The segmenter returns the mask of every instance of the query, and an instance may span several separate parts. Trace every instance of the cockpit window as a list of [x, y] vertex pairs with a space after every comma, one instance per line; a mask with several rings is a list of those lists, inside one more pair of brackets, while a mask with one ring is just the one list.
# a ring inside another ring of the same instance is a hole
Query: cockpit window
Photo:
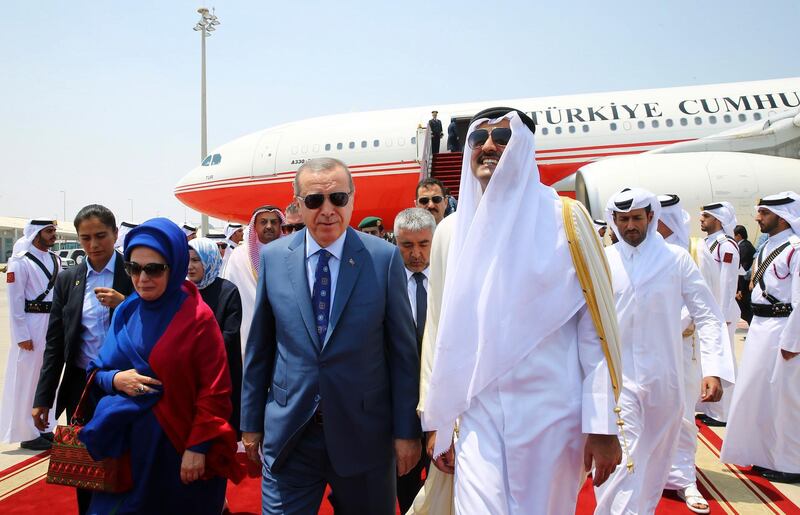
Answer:
[[213, 157], [211, 165], [218, 165], [221, 161], [221, 154], [214, 154]]
[[209, 166], [211, 163], [212, 157], [214, 156], [210, 155], [209, 154], [202, 162], [202, 166]]

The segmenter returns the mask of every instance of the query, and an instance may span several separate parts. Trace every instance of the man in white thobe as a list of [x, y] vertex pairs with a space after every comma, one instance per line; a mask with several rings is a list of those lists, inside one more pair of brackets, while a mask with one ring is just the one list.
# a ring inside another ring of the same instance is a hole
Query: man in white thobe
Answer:
[[[685, 403], [677, 445], [665, 489], [676, 490], [678, 496], [684, 499], [689, 509], [696, 513], [710, 513], [709, 505], [697, 487], [695, 460], [697, 445], [697, 427], [695, 423], [695, 406], [699, 402], [702, 376], [701, 361], [706, 371], [705, 376], [710, 375], [711, 369], [705, 364], [714, 359], [722, 359], [722, 365], [717, 364], [717, 369], [723, 367], [733, 371], [733, 354], [727, 353], [723, 356], [714, 356], [713, 349], [701, 348], [695, 333], [695, 327], [686, 305], [681, 308], [681, 329], [683, 340], [681, 348], [684, 382]], [[689, 224], [691, 217], [682, 207], [678, 196], [673, 194], [658, 196], [661, 207], [661, 211], [658, 223], [658, 231], [667, 243], [676, 245], [688, 251], [690, 250]], [[723, 391], [724, 396], [730, 393]]]
[[[454, 500], [456, 514], [565, 514], [574, 511], [578, 491], [594, 461], [594, 483], [603, 483], [619, 462], [622, 453], [617, 439], [612, 384], [619, 384], [619, 377], [611, 376], [618, 349], [610, 350], [612, 365], [606, 361], [605, 346], [599, 339], [574, 268], [564, 232], [561, 201], [553, 189], [540, 184], [534, 153], [534, 122], [525, 114], [509, 108], [493, 108], [477, 114], [470, 124], [462, 168], [458, 213], [440, 222], [434, 240], [436, 259], [432, 255], [429, 298], [433, 304], [441, 290], [444, 296], [439, 307], [429, 305], [428, 313], [441, 309], [441, 313], [426, 320], [426, 335], [431, 331], [431, 321], [437, 324], [431, 372], [423, 371], [423, 428], [438, 435], [432, 439], [436, 467], [447, 474], [455, 471]], [[593, 255], [602, 265], [602, 252], [587, 214], [580, 207]], [[461, 422], [453, 447], [451, 437], [457, 418]], [[514, 224], [497, 224], [497, 219], [514, 220]]]
[[[712, 292], [724, 317], [727, 327], [731, 355], [734, 355], [735, 332], [741, 313], [735, 297], [738, 285], [740, 256], [738, 245], [733, 237], [733, 232], [736, 225], [735, 210], [729, 202], [720, 202], [703, 206], [700, 217], [700, 226], [702, 231], [708, 234], [703, 245], [698, 250], [698, 263], [701, 273]], [[718, 403], [702, 403], [697, 405], [697, 410], [704, 413], [698, 418], [708, 426], [725, 426], [734, 390], [734, 385], [723, 380], [724, 397]]]
[[138, 225], [130, 222], [123, 221], [120, 225], [118, 229], [118, 234], [117, 239], [115, 243], [115, 247], [119, 252], [124, 253], [124, 241], [125, 237], [130, 230], [134, 228]]
[[751, 279], [753, 316], [742, 356], [737, 387], [733, 398], [721, 454], [722, 462], [753, 466], [754, 470], [771, 481], [800, 482], [800, 392], [800, 360], [797, 356], [800, 351], [800, 194], [790, 191], [762, 198], [758, 203], [756, 219], [762, 232], [770, 236], [753, 263], [754, 274]]
[[285, 220], [282, 212], [277, 207], [266, 205], [255, 209], [245, 232], [243, 243], [230, 252], [230, 258], [222, 273], [222, 277], [234, 283], [238, 290], [242, 301], [241, 346], [243, 357], [246, 349], [246, 344], [252, 322], [255, 307], [256, 291], [256, 283], [259, 272], [260, 264], [259, 256], [262, 247], [281, 236], [281, 226]]
[[244, 229], [242, 225], [237, 223], [229, 223], [226, 226], [224, 231], [225, 243], [225, 251], [223, 255], [223, 262], [220, 269], [222, 274], [223, 274], [233, 252], [240, 244], [243, 239]]
[[51, 219], [36, 219], [29, 222], [24, 229], [24, 234], [15, 244], [6, 275], [10, 315], [11, 342], [6, 368], [2, 403], [0, 407], [0, 442], [6, 443], [19, 442], [22, 448], [34, 450], [49, 450], [55, 425], [54, 410], [50, 413], [48, 424], [50, 432], [42, 434], [35, 426], [30, 414], [42, 364], [46, 341], [46, 336], [55, 277], [60, 270], [60, 259], [50, 250], [56, 241], [56, 222]]
[[[657, 230], [661, 207], [656, 196], [644, 189], [624, 189], [609, 200], [605, 217], [620, 241], [605, 249], [612, 275], [622, 344], [623, 386], [619, 402], [628, 446], [635, 469], [632, 473], [620, 467], [604, 485], [596, 489], [597, 514], [645, 514], [654, 512], [667, 480], [680, 431], [684, 405], [684, 383], [681, 323], [681, 309], [685, 305], [694, 322], [701, 347], [718, 356], [724, 355], [721, 316], [711, 293], [688, 253], [678, 246], [667, 244]], [[722, 395], [719, 377], [732, 378], [732, 371], [718, 368], [722, 360], [710, 359], [703, 363], [702, 400], [714, 402]]]

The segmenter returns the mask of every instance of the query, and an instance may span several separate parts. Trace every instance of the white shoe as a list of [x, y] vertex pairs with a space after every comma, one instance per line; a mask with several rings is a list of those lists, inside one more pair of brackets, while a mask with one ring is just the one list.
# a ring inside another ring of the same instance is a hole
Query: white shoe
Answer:
[[[706, 500], [697, 488], [695, 483], [677, 491], [677, 496], [684, 500], [689, 510], [695, 513], [702, 514], [706, 514], [710, 513], [710, 506]], [[702, 508], [697, 506], [699, 505], [703, 506]]]

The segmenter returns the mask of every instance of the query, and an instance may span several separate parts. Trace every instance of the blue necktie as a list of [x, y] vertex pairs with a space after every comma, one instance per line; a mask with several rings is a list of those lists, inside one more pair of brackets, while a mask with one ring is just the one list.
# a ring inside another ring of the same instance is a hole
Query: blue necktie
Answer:
[[421, 349], [422, 338], [426, 321], [427, 301], [427, 293], [424, 284], [425, 275], [421, 272], [417, 272], [412, 275], [416, 282], [416, 328], [418, 343]]
[[329, 321], [331, 290], [331, 278], [329, 262], [331, 255], [328, 251], [322, 249], [318, 251], [318, 262], [316, 268], [312, 297], [318, 340], [319, 349], [321, 349], [325, 340]]

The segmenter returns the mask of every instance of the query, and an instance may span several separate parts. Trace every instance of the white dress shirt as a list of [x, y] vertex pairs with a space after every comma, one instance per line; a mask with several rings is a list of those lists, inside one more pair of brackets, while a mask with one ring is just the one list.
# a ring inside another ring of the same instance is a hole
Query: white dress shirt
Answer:
[[[414, 319], [416, 325], [417, 312], [416, 297], [417, 284], [416, 280], [413, 276], [414, 272], [405, 267], [405, 271], [407, 276], [407, 292], [411, 307], [412, 312]], [[427, 293], [428, 287], [428, 280], [430, 269], [430, 267], [426, 267], [421, 273], [426, 277], [423, 280], [423, 284]]]

